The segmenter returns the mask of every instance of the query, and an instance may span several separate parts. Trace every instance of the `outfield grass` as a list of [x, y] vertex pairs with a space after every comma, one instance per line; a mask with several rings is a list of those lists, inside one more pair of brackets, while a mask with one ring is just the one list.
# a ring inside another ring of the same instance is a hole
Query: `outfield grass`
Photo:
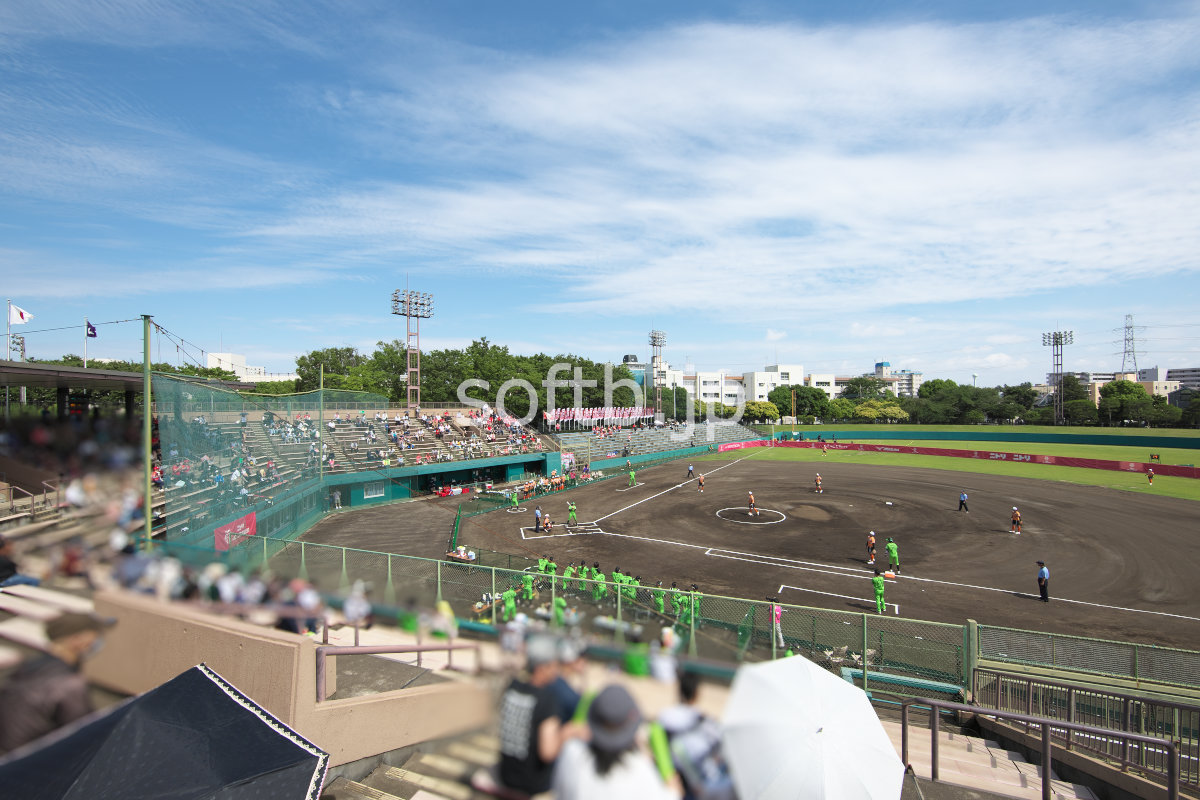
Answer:
[[1200, 429], [1174, 428], [1053, 426], [1011, 425], [928, 425], [906, 424], [831, 424], [827, 425], [756, 425], [752, 427], [765, 433], [795, 431], [811, 438], [827, 430], [841, 432], [861, 432], [865, 435], [881, 431], [942, 432], [1028, 434], [1046, 434], [1050, 433], [1064, 435], [1078, 434], [1122, 436], [1161, 436], [1200, 439]]
[[[989, 442], [971, 441], [921, 440], [915, 436], [911, 441], [892, 439], [847, 438], [839, 441], [896, 446], [919, 446], [932, 449], [994, 450], [1000, 452], [1016, 452], [1029, 454], [1122, 461], [1140, 462], [1152, 465], [1156, 463], [1194, 466], [1200, 464], [1200, 440], [1197, 441], [1198, 449], [1151, 448], [1097, 445], [1030, 442]], [[1160, 462], [1150, 462], [1149, 457], [1151, 449], [1160, 456]]]
[[[888, 466], [900, 466], [984, 474], [1005, 475], [1086, 485], [1200, 501], [1200, 480], [1180, 477], [1156, 476], [1154, 485], [1150, 487], [1144, 474], [1051, 465], [890, 453], [876, 453], [847, 450], [831, 450], [824, 457], [819, 448], [754, 448], [746, 450], [735, 450], [698, 457], [698, 461], [726, 461], [746, 457], [764, 460], [855, 463]], [[938, 442], [941, 447], [978, 450], [980, 442]], [[1082, 457], [1106, 458], [1095, 453], [1106, 448], [1090, 448], [1086, 446], [1069, 446], [1082, 448], [1088, 455]]]

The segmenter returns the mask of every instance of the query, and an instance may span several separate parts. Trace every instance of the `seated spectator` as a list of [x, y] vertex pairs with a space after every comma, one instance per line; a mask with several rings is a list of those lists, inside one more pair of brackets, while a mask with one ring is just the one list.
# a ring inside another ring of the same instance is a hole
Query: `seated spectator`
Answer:
[[704, 714], [697, 706], [700, 677], [696, 673], [684, 672], [679, 675], [680, 704], [666, 709], [659, 716], [659, 723], [667, 734], [673, 762], [681, 777], [687, 800], [733, 800], [735, 793], [730, 774], [721, 752], [721, 731], [718, 723]]
[[39, 579], [19, 573], [17, 566], [13, 558], [12, 543], [0, 534], [0, 587], [23, 585], [37, 586], [41, 583]]
[[670, 784], [664, 783], [649, 754], [637, 746], [637, 734], [642, 718], [634, 699], [624, 687], [610, 684], [590, 702], [587, 714], [589, 740], [573, 739], [565, 743], [554, 774], [554, 796], [559, 800], [609, 800], [613, 798], [632, 798], [658, 800], [681, 797], [677, 778]]
[[103, 633], [115, 621], [81, 613], [68, 613], [46, 623], [47, 655], [27, 661], [18, 666], [0, 692], [0, 707], [5, 710], [0, 716], [0, 754], [8, 753], [92, 712], [87, 680], [79, 673], [84, 660], [96, 651], [103, 640]]

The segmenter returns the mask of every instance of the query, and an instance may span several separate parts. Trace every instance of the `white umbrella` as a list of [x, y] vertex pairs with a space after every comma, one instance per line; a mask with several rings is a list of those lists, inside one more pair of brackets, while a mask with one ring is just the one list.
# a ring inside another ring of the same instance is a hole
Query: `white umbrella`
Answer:
[[724, 749], [740, 800], [779, 800], [801, 798], [896, 800], [901, 796], [904, 767], [864, 692], [806, 659], [799, 656], [741, 667], [736, 675], [724, 716]]

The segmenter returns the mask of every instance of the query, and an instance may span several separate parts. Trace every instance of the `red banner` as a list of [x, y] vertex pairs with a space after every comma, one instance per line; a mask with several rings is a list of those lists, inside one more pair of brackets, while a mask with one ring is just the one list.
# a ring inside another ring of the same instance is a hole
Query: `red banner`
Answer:
[[1043, 464], [1071, 467], [1144, 473], [1152, 467], [1156, 476], [1166, 476], [1200, 478], [1200, 468], [1188, 466], [1155, 464], [1045, 455], [1023, 454], [996, 451], [951, 449], [888, 445], [860, 444], [837, 442], [793, 441], [773, 441], [757, 441], [726, 443], [717, 447], [720, 452], [746, 448], [772, 446], [781, 447], [817, 448], [821, 447], [833, 450], [855, 450], [865, 452], [881, 452], [910, 454]]
[[240, 544], [247, 538], [256, 534], [256, 512], [251, 512], [246, 515], [225, 525], [216, 528], [214, 532], [214, 546], [217, 551], [225, 551]]

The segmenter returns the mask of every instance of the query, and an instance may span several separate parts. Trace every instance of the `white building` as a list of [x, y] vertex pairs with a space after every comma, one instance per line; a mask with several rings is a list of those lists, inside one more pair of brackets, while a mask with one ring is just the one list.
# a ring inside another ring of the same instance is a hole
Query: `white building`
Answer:
[[207, 367], [212, 368], [220, 368], [234, 373], [240, 381], [250, 382], [295, 381], [299, 376], [294, 373], [268, 373], [264, 367], [246, 365], [246, 355], [233, 353], [207, 353]]
[[[763, 402], [767, 401], [770, 392], [777, 388], [793, 385], [803, 385], [804, 374], [802, 365], [786, 365], [776, 364], [767, 366], [761, 371], [746, 372], [742, 374], [742, 384], [745, 389], [747, 401], [756, 401]], [[781, 413], [785, 410], [780, 408]]]

